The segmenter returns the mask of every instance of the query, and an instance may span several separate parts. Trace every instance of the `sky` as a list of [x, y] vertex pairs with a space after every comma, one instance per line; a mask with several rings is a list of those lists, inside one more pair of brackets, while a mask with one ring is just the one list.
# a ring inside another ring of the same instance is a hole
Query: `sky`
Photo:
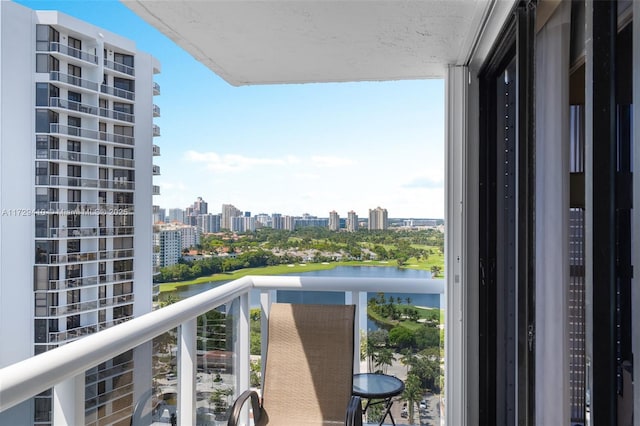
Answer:
[[209, 202], [209, 213], [220, 213], [222, 204], [232, 204], [242, 211], [299, 216], [305, 213], [326, 218], [333, 209], [343, 218], [352, 210], [362, 217], [368, 217], [368, 209], [386, 208], [390, 218], [444, 218], [444, 80], [271, 85], [233, 87], [197, 61], [179, 47], [116, 0], [20, 0], [16, 2], [34, 9], [57, 10], [135, 41], [137, 47], [160, 60], [162, 72], [153, 78], [161, 87], [161, 94], [153, 99], [161, 109], [161, 117], [153, 120], [161, 129], [161, 137], [153, 139], [163, 154], [153, 162], [161, 168], [161, 176], [154, 177], [154, 184], [160, 186], [161, 196], [154, 196], [154, 204], [164, 208], [187, 208], [199, 196]]

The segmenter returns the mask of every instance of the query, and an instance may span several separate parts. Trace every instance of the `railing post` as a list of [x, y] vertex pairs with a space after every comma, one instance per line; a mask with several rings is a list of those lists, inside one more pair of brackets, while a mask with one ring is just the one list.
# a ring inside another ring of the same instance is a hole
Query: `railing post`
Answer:
[[345, 304], [355, 304], [354, 338], [354, 374], [362, 372], [366, 372], [366, 363], [361, 362], [361, 340], [362, 338], [366, 339], [367, 325], [367, 292], [355, 291], [345, 293]]
[[275, 291], [270, 290], [268, 291], [261, 291], [260, 297], [261, 313], [261, 372], [265, 372], [265, 368], [268, 338], [268, 321], [270, 309], [270, 305], [275, 297]]
[[85, 400], [84, 395], [85, 375], [83, 373], [67, 379], [54, 386], [53, 391], [53, 426], [77, 425], [84, 424], [84, 410]]
[[189, 320], [181, 324], [178, 329], [178, 352], [177, 356], [178, 374], [178, 393], [177, 408], [178, 424], [182, 426], [187, 426], [195, 424], [195, 419], [194, 415], [195, 411], [196, 393], [195, 374], [197, 366], [196, 340], [197, 328], [197, 317]]
[[238, 337], [236, 340], [236, 351], [237, 357], [236, 372], [236, 387], [235, 391], [237, 395], [249, 388], [250, 382], [250, 321], [250, 314], [249, 293], [247, 292], [239, 296], [239, 302]]

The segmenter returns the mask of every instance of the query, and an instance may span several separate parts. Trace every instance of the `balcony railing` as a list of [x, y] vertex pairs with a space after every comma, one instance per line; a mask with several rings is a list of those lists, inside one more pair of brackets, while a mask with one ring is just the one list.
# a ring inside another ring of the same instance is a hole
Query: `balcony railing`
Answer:
[[68, 56], [73, 57], [97, 65], [98, 61], [98, 57], [96, 55], [62, 44], [58, 42], [50, 42], [49, 45], [49, 52], [58, 52]]
[[160, 127], [157, 125], [153, 125], [152, 130], [152, 136], [157, 137], [161, 136]]
[[156, 96], [161, 94], [161, 91], [160, 86], [157, 82], [153, 82], [153, 95]]
[[98, 115], [98, 107], [74, 101], [68, 100], [61, 98], [53, 97], [49, 99], [49, 106], [53, 108], [61, 108], [82, 113], [94, 115]]
[[160, 195], [160, 186], [156, 185], [153, 185], [152, 190], [152, 195]]
[[135, 70], [133, 67], [117, 62], [112, 61], [110, 60], [104, 59], [104, 65], [106, 68], [114, 70], [128, 75], [133, 76], [135, 75]]
[[160, 171], [160, 166], [154, 165], [153, 164], [152, 170], [152, 174], [155, 176], [157, 176], [161, 174]]
[[161, 155], [161, 151], [159, 146], [157, 145], [153, 145], [153, 156], [159, 156]]
[[50, 74], [50, 79], [54, 81], [58, 81], [64, 83], [88, 89], [93, 91], [97, 91], [99, 86], [97, 82], [86, 80], [79, 77], [74, 76], [56, 71], [52, 71]]
[[112, 110], [104, 108], [100, 108], [100, 116], [110, 118], [115, 120], [124, 121], [130, 123], [135, 123], [135, 116], [132, 114], [119, 111]]
[[101, 275], [79, 278], [70, 278], [63, 280], [49, 280], [48, 290], [55, 290], [74, 289], [80, 287], [92, 286], [100, 284], [130, 281], [134, 279], [134, 273], [130, 271], [131, 272], [125, 272], [108, 275]]
[[[356, 323], [361, 332], [354, 334], [354, 347], [359, 348], [362, 334], [368, 329], [367, 320], [368, 292], [378, 292], [444, 295], [444, 281], [411, 279], [298, 277], [290, 276], [247, 276], [204, 292], [70, 343], [6, 367], [0, 370], [0, 413], [52, 387], [57, 398], [54, 414], [61, 424], [84, 424], [83, 411], [73, 407], [84, 407], [84, 394], [73, 390], [78, 388], [71, 385], [80, 379], [83, 383], [86, 371], [124, 352], [150, 342], [156, 337], [178, 328], [176, 361], [180, 393], [176, 409], [179, 424], [196, 424], [196, 403], [197, 349], [198, 317], [218, 307], [231, 302], [237, 307], [234, 311], [233, 334], [234, 356], [230, 358], [234, 373], [234, 391], [236, 395], [250, 386], [250, 358], [249, 354], [250, 328], [250, 291], [255, 290], [260, 292], [261, 321], [262, 355], [266, 351], [268, 309], [272, 301], [276, 301], [278, 290], [336, 292], [343, 293], [345, 303], [356, 305]], [[361, 370], [360, 353], [355, 353], [354, 358], [354, 372]]]
[[152, 108], [153, 113], [153, 117], [160, 117], [161, 113], [160, 107], [154, 104]]
[[133, 101], [135, 100], [135, 93], [130, 91], [103, 84], [100, 85], [100, 90], [102, 93], [114, 96]]

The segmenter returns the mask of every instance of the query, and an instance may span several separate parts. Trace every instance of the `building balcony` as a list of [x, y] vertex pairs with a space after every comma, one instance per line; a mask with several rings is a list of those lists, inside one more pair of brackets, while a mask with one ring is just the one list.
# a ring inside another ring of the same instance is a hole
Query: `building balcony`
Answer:
[[154, 124], [152, 128], [152, 135], [153, 137], [157, 137], [161, 136], [160, 129], [160, 127], [159, 126]]
[[63, 44], [58, 42], [49, 42], [48, 45], [48, 50], [44, 50], [38, 49], [38, 51], [43, 51], [56, 52], [66, 56], [72, 58], [78, 59], [84, 62], [94, 65], [98, 65], [98, 57], [95, 55]]
[[111, 228], [101, 227], [103, 228], [99, 228], [100, 236], [117, 236], [130, 235], [134, 235], [134, 228], [132, 227], [117, 227]]
[[[321, 293], [335, 299], [334, 303], [354, 304], [356, 308], [356, 325], [360, 332], [354, 333], [354, 348], [360, 348], [370, 328], [367, 310], [370, 300], [381, 292], [415, 295], [435, 294], [440, 297], [442, 307], [444, 280], [415, 280], [411, 279], [298, 277], [288, 276], [248, 276], [217, 287], [133, 319], [124, 318], [101, 324], [97, 333], [83, 332], [83, 328], [60, 332], [52, 332], [50, 338], [69, 343], [0, 370], [0, 411], [4, 411], [52, 387], [57, 398], [53, 414], [59, 424], [85, 424], [84, 411], [75, 407], [83, 407], [86, 396], [82, 387], [72, 387], [69, 383], [85, 383], [85, 373], [104, 361], [138, 347], [152, 348], [153, 381], [149, 379], [147, 395], [136, 401], [138, 407], [129, 414], [133, 425], [148, 425], [161, 414], [157, 404], [164, 400], [161, 407], [171, 407], [178, 417], [178, 424], [196, 424], [201, 415], [212, 415], [209, 398], [216, 390], [229, 390], [228, 402], [252, 385], [259, 386], [260, 380], [251, 374], [251, 363], [260, 363], [263, 356], [250, 357], [251, 321], [258, 325], [260, 338], [260, 354], [264, 355], [268, 338], [267, 321], [270, 303], [308, 295], [315, 299]], [[61, 315], [108, 305], [130, 303], [129, 294], [52, 308], [51, 315]], [[359, 352], [353, 358], [355, 373], [367, 371], [367, 362], [361, 361]], [[392, 373], [402, 379], [407, 367], [398, 364]], [[399, 420], [401, 403], [394, 403], [394, 417]], [[153, 413], [141, 418], [142, 411]], [[443, 400], [437, 400], [442, 413]], [[260, 312], [257, 324], [254, 312]], [[180, 388], [179, 399], [174, 397]], [[225, 349], [212, 349], [222, 345]], [[250, 424], [247, 412], [246, 424]]]
[[57, 123], [51, 123], [50, 126], [49, 133], [75, 137], [92, 141], [96, 141], [96, 140], [114, 143], [126, 145], [130, 146], [135, 144], [135, 137], [119, 134], [114, 134], [96, 130], [64, 125]]
[[57, 343], [68, 342], [90, 334], [94, 333], [98, 330], [98, 326], [93, 325], [89, 326], [75, 328], [70, 330], [55, 332], [49, 332], [49, 342], [53, 343]]
[[[46, 238], [65, 238], [70, 237], [74, 238], [87, 237], [93, 237], [97, 236], [97, 228], [93, 227], [72, 227], [68, 228], [50, 228], [47, 233]], [[73, 211], [83, 212], [87, 210], [75, 209]]]
[[118, 88], [104, 84], [100, 84], [100, 92], [104, 94], [110, 95], [116, 97], [126, 99], [131, 101], [135, 101], [135, 93], [130, 91]]
[[[115, 259], [134, 258], [134, 249], [119, 249], [117, 250], [108, 250], [92, 252], [73, 253], [63, 254], [50, 254], [48, 264], [82, 263], [94, 261], [111, 260]], [[93, 232], [93, 235], [97, 235], [97, 228], [92, 228]]]
[[53, 97], [49, 99], [49, 106], [52, 108], [59, 108], [77, 112], [92, 115], [98, 115], [98, 107], [69, 100], [61, 98]]
[[99, 113], [101, 117], [109, 118], [114, 120], [123, 121], [129, 123], [135, 123], [135, 115], [119, 111], [111, 110], [104, 108], [100, 108]]
[[48, 150], [46, 155], [43, 157], [39, 157], [40, 159], [45, 158], [56, 160], [93, 164], [97, 164], [117, 167], [134, 168], [135, 166], [135, 161], [131, 159], [110, 157], [69, 151], [52, 150]]
[[112, 284], [122, 282], [131, 281], [134, 277], [134, 273], [132, 272], [125, 272], [107, 275], [101, 275], [79, 278], [70, 278], [63, 280], [49, 280], [48, 285], [48, 290], [55, 290], [76, 289], [80, 287], [86, 287], [107, 284]]
[[152, 195], [160, 195], [160, 186], [156, 185], [153, 185], [152, 190]]
[[50, 80], [57, 81], [69, 85], [84, 88], [93, 91], [97, 91], [100, 85], [96, 82], [87, 80], [81, 78], [56, 71], [52, 71], [50, 74]]
[[161, 94], [161, 91], [160, 86], [157, 82], [153, 82], [153, 95], [156, 96]]
[[160, 166], [154, 165], [153, 164], [152, 171], [153, 175], [155, 176], [159, 176], [161, 174], [160, 171]]
[[130, 76], [135, 76], [135, 70], [133, 67], [117, 62], [112, 61], [110, 60], [104, 59], [104, 64], [105, 68]]
[[152, 109], [153, 115], [153, 117], [159, 117], [161, 116], [161, 112], [160, 107], [154, 104], [153, 105]]
[[160, 156], [161, 154], [161, 150], [159, 146], [157, 145], [153, 145], [152, 150], [153, 156]]

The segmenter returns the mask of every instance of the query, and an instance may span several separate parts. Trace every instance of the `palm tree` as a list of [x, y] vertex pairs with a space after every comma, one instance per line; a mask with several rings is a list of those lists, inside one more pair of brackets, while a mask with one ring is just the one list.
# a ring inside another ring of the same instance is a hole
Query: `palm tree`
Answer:
[[431, 268], [431, 272], [433, 276], [433, 277], [437, 277], [440, 274], [441, 270], [440, 266], [434, 265]]
[[409, 375], [409, 371], [410, 369], [414, 364], [416, 360], [416, 355], [409, 349], [404, 349], [402, 352], [402, 357], [400, 358], [400, 362], [407, 367], [407, 376]]
[[382, 348], [378, 353], [375, 362], [375, 366], [381, 368], [383, 374], [386, 374], [387, 371], [387, 367], [392, 365], [394, 357], [392, 350], [388, 348]]
[[413, 374], [409, 374], [405, 381], [405, 389], [402, 395], [403, 400], [407, 401], [409, 409], [409, 419], [408, 417], [409, 424], [414, 424], [414, 407], [417, 402], [422, 398], [423, 391], [420, 385], [420, 380], [417, 376]]

